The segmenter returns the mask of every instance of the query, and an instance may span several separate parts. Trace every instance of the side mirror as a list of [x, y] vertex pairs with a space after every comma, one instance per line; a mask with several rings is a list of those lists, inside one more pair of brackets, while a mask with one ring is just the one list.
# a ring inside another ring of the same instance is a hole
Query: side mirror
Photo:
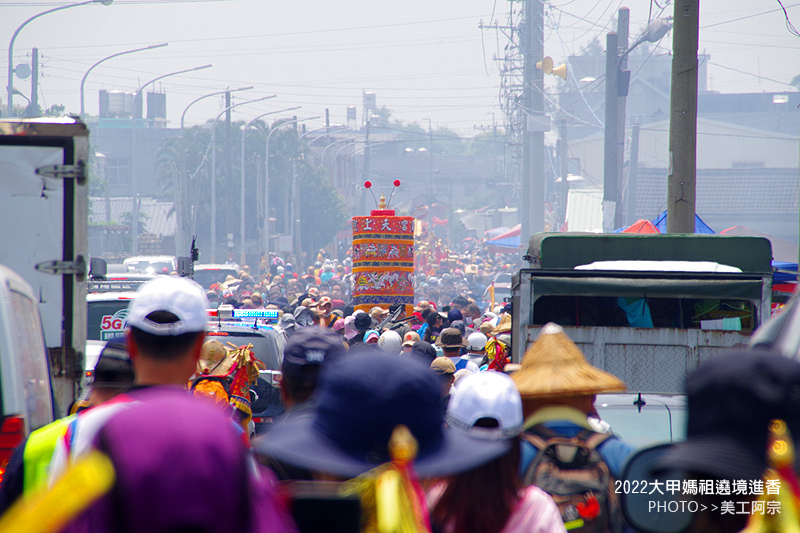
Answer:
[[182, 277], [192, 277], [194, 273], [193, 262], [190, 257], [177, 257], [178, 269], [178, 274]]
[[[635, 530], [646, 533], [679, 533], [687, 529], [693, 520], [693, 502], [681, 496], [682, 481], [685, 477], [684, 473], [676, 471], [664, 471], [655, 476], [652, 472], [660, 459], [674, 445], [670, 444], [662, 444], [640, 450], [631, 457], [626, 466], [620, 479], [615, 481], [615, 490], [619, 493], [622, 510], [626, 520]], [[667, 491], [667, 481], [675, 481], [679, 484], [677, 491]]]
[[89, 274], [90, 278], [104, 278], [107, 273], [107, 264], [106, 260], [99, 258], [92, 258], [90, 261], [90, 265]]

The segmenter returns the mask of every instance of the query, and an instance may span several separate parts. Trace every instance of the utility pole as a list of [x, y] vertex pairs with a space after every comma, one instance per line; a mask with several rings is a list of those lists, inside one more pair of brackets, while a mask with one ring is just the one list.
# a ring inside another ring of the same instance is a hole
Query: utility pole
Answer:
[[523, 126], [521, 197], [520, 205], [521, 217], [521, 246], [525, 248], [532, 234], [544, 230], [544, 132], [549, 130], [548, 119], [544, 116], [543, 72], [534, 66], [544, 57], [543, 38], [543, 0], [526, 0], [524, 8], [524, 20], [521, 41], [523, 53], [523, 91], [522, 100], [524, 121]]
[[[561, 182], [558, 193], [561, 199], [557, 213], [556, 223], [561, 226], [566, 220], [566, 212], [569, 189], [568, 176], [568, 149], [567, 126], [566, 118], [559, 121], [559, 137], [557, 141], [557, 151], [560, 164], [560, 172]], [[553, 229], [558, 231], [558, 227]]]
[[630, 154], [630, 161], [628, 175], [628, 181], [626, 189], [626, 198], [627, 220], [631, 225], [636, 219], [636, 190], [638, 178], [638, 163], [639, 143], [640, 127], [639, 123], [634, 123], [632, 127], [632, 134]]
[[603, 231], [608, 234], [614, 230], [616, 207], [619, 201], [618, 186], [617, 140], [619, 135], [617, 130], [618, 122], [618, 34], [610, 31], [607, 35], [606, 54], [605, 106], [604, 135], [604, 167], [603, 210]]
[[231, 158], [232, 148], [232, 140], [231, 117], [232, 113], [231, 104], [231, 92], [226, 90], [225, 97], [225, 132], [223, 144], [224, 162], [224, 180], [225, 184], [226, 208], [225, 224], [227, 240], [226, 257], [228, 253], [233, 252], [233, 241], [232, 237], [235, 233], [237, 219], [235, 205], [236, 207], [236, 191], [232, 183], [232, 162]]
[[38, 102], [39, 66], [39, 59], [38, 48], [32, 48], [32, 66], [31, 89], [31, 93], [28, 116], [31, 117], [35, 117], [40, 115]]
[[620, 193], [623, 184], [622, 173], [624, 167], [626, 130], [626, 100], [630, 73], [627, 69], [627, 53], [628, 47], [630, 10], [626, 7], [621, 7], [618, 12], [617, 32], [618, 36], [617, 61], [617, 93], [618, 97], [616, 135], [617, 142], [616, 153], [617, 161], [616, 165], [617, 171], [617, 192], [619, 199], [615, 207], [614, 228], [619, 228], [625, 225], [623, 197]]
[[674, 4], [673, 52], [671, 83], [668, 188], [667, 199], [667, 233], [694, 233], [695, 225], [696, 189], [696, 153], [698, 66], [697, 59], [699, 28], [699, 0], [680, 0]]
[[433, 202], [433, 171], [434, 167], [433, 156], [433, 142], [432, 123], [431, 119], [424, 119], [428, 121], [429, 131], [429, 165], [428, 188], [427, 186], [428, 194], [428, 202], [431, 203]]
[[363, 185], [369, 178], [370, 154], [369, 138], [370, 134], [371, 116], [366, 118], [365, 133], [365, 143], [362, 176], [362, 183], [359, 206], [358, 213], [359, 215], [363, 215], [366, 211], [366, 189]]

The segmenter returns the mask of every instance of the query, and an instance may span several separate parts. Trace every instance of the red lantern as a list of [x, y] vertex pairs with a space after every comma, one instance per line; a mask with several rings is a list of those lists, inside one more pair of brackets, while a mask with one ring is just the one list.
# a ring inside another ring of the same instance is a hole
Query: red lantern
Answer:
[[364, 184], [365, 187], [369, 189], [370, 187], [371, 189], [372, 183], [370, 181], [366, 181]]
[[399, 187], [401, 184], [400, 180], [394, 180], [394, 182], [393, 183], [395, 187]]

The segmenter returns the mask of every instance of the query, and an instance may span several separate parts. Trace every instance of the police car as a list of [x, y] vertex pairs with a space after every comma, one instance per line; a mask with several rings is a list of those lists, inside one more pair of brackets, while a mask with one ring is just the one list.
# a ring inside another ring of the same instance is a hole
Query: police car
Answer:
[[273, 422], [273, 418], [283, 412], [279, 389], [280, 369], [287, 337], [284, 331], [277, 326], [279, 311], [273, 310], [236, 309], [229, 305], [223, 305], [218, 309], [209, 310], [209, 322], [206, 339], [217, 339], [228, 347], [252, 344], [254, 354], [267, 368], [261, 371], [257, 382], [251, 389], [251, 401], [256, 435], [265, 432]]

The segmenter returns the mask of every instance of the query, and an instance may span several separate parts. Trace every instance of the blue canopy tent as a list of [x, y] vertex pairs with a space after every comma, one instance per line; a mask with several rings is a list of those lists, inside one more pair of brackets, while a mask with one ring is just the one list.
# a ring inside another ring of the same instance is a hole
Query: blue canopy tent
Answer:
[[[699, 216], [695, 214], [695, 229], [694, 233], [699, 234], [716, 234]], [[656, 228], [662, 233], [667, 233], [667, 212], [665, 209], [660, 215], [651, 221]]]
[[508, 231], [504, 233], [486, 241], [486, 245], [489, 251], [496, 253], [511, 253], [518, 252], [519, 250], [521, 239], [521, 224], [518, 224]]

